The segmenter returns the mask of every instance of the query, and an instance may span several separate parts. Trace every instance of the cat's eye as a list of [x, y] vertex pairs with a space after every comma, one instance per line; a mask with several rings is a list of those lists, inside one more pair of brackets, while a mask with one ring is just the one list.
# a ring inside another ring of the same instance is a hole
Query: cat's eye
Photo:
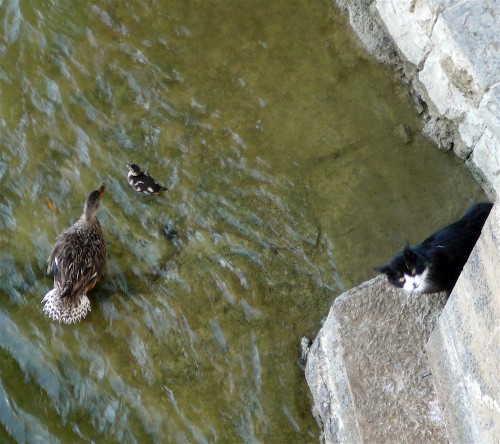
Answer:
[[414, 268], [411, 270], [411, 274], [414, 275], [416, 274], [416, 268]]
[[400, 277], [399, 280], [399, 282], [404, 282], [405, 281], [405, 277]]

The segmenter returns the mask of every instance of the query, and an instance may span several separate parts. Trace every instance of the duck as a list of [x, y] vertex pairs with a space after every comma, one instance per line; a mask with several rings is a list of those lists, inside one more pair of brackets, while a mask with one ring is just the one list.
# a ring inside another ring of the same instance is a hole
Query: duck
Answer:
[[128, 181], [130, 184], [136, 191], [152, 195], [161, 193], [163, 191], [167, 190], [167, 188], [161, 185], [152, 177], [146, 172], [141, 170], [139, 166], [135, 164], [126, 164], [129, 169], [128, 176]]
[[101, 198], [105, 190], [105, 184], [101, 184], [98, 189], [91, 192], [85, 202], [83, 213], [75, 223], [60, 234], [48, 259], [47, 273], [53, 275], [54, 281], [54, 287], [43, 298], [43, 312], [52, 320], [67, 324], [75, 323], [85, 318], [91, 308], [90, 301], [86, 294], [92, 290], [103, 275], [107, 251], [102, 229], [97, 214]]

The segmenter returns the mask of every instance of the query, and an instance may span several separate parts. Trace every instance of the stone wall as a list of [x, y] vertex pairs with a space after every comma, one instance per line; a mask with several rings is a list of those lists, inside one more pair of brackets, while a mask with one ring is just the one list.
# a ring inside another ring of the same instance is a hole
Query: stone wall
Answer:
[[500, 205], [496, 204], [492, 211], [480, 238], [463, 271], [427, 345], [427, 353], [431, 366], [434, 383], [445, 421], [451, 443], [500, 443], [500, 249]]
[[338, 5], [349, 12], [350, 22], [366, 48], [381, 61], [392, 65], [399, 70], [412, 89], [417, 107], [425, 123], [424, 132], [442, 148], [452, 149], [460, 158], [464, 159], [492, 197], [500, 191], [500, 46], [499, 41], [500, 17], [500, 2], [496, 0], [337, 0]]

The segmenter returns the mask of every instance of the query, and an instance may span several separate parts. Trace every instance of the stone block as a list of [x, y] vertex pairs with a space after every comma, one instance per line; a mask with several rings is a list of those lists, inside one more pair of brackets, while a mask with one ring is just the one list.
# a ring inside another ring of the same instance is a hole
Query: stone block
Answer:
[[498, 141], [497, 146], [500, 147], [500, 83], [491, 88], [483, 97], [483, 99], [480, 104], [479, 111], [482, 116], [484, 121], [489, 129], [497, 140]]
[[481, 89], [474, 65], [468, 56], [467, 50], [459, 42], [454, 39], [455, 32], [450, 28], [450, 24], [444, 18], [444, 12], [437, 20], [433, 30], [432, 39], [435, 49], [439, 55], [439, 61], [441, 68], [445, 73], [449, 82], [465, 97], [475, 102], [477, 107], [484, 91]]
[[463, 95], [450, 80], [449, 75], [450, 66], [445, 70], [446, 63], [442, 63], [443, 60], [448, 60], [444, 54], [440, 50], [436, 48], [428, 55], [423, 68], [418, 77], [421, 83], [425, 86], [429, 98], [439, 114], [451, 120], [462, 120], [464, 116], [471, 107], [467, 100]]
[[451, 442], [470, 443], [500, 443], [500, 276], [497, 272], [500, 268], [500, 206], [496, 204], [473, 251], [427, 344], [427, 350], [440, 406], [444, 416]]
[[[448, 54], [462, 65], [468, 65], [475, 82], [481, 90], [486, 90], [500, 81], [500, 48], [499, 41], [500, 19], [500, 2], [496, 0], [469, 0], [454, 4], [442, 13], [443, 25], [445, 22], [448, 35], [446, 39], [454, 42], [459, 52], [455, 54]], [[458, 54], [464, 60], [455, 59]]]
[[415, 7], [415, 2], [411, 0], [391, 0], [389, 1], [376, 1], [376, 7], [383, 21], [398, 47], [406, 58], [415, 65], [419, 66], [425, 59], [432, 46], [431, 41], [428, 35], [428, 30], [432, 28], [433, 19], [431, 11], [429, 8], [419, 6]]
[[481, 112], [475, 109], [470, 109], [468, 113], [466, 113], [463, 120], [459, 125], [459, 132], [462, 140], [470, 149], [471, 152], [475, 146], [484, 133], [486, 127], [486, 123], [484, 121], [484, 113]]
[[472, 159], [475, 165], [480, 168], [486, 178], [497, 192], [500, 190], [500, 152], [499, 141], [487, 128], [477, 143], [472, 154]]
[[313, 394], [317, 411], [324, 424], [325, 443], [383, 443], [422, 442], [445, 443], [447, 439], [424, 349], [425, 344], [443, 307], [444, 294], [420, 295], [410, 295], [387, 284], [385, 277], [380, 276], [341, 295], [334, 303], [324, 325], [313, 344], [308, 356], [306, 368], [306, 378]]

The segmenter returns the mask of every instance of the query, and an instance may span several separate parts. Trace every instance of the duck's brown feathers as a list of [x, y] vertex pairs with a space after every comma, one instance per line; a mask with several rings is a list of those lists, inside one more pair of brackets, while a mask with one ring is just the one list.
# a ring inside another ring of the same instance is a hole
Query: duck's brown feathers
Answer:
[[85, 317], [90, 309], [90, 302], [86, 295], [96, 284], [103, 275], [107, 252], [105, 242], [100, 223], [96, 215], [99, 204], [99, 200], [105, 188], [102, 184], [98, 190], [93, 191], [88, 197], [82, 215], [78, 221], [60, 235], [51, 252], [48, 259], [48, 273], [52, 273], [54, 277], [54, 288], [47, 293], [43, 299], [44, 306], [43, 310], [49, 317], [60, 322], [69, 323], [76, 322]]
[[107, 251], [99, 221], [95, 217], [93, 222], [89, 223], [80, 219], [77, 223], [61, 234], [48, 259], [48, 273], [54, 273], [54, 284], [58, 289], [61, 298], [73, 299], [91, 290], [102, 276]]

